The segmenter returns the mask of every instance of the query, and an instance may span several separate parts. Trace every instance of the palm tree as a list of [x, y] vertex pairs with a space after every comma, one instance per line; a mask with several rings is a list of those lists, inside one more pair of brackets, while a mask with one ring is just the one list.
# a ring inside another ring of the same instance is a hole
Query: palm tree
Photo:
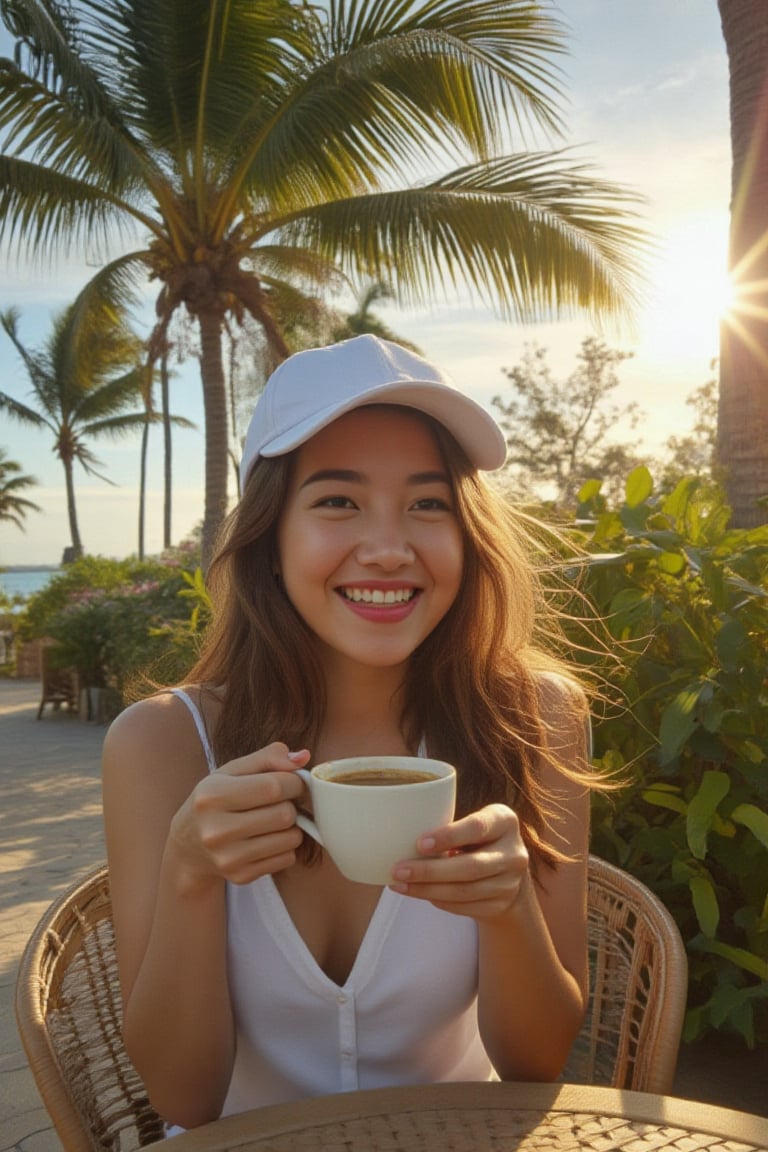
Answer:
[[394, 341], [409, 348], [418, 354], [422, 354], [421, 349], [392, 331], [373, 311], [373, 306], [382, 301], [394, 299], [393, 289], [387, 284], [381, 281], [373, 281], [357, 294], [357, 308], [352, 312], [341, 317], [333, 332], [333, 340], [340, 340], [364, 334], [373, 334], [383, 339]]
[[144, 410], [128, 411], [139, 399], [143, 368], [139, 365], [142, 343], [129, 327], [124, 313], [107, 298], [95, 301], [87, 291], [85, 307], [83, 294], [54, 320], [52, 330], [41, 351], [29, 351], [18, 336], [19, 313], [14, 307], [0, 314], [0, 324], [18, 352], [31, 381], [34, 408], [0, 391], [0, 409], [21, 423], [50, 430], [54, 438], [54, 450], [62, 462], [65, 474], [72, 558], [83, 555], [75, 501], [74, 465], [77, 460], [86, 472], [112, 483], [97, 471], [99, 463], [86, 442], [99, 436], [116, 436], [141, 428], [149, 418]]
[[154, 401], [155, 375], [152, 362], [146, 364], [143, 372], [139, 374], [138, 387], [145, 415], [141, 438], [140, 459], [138, 537], [138, 558], [143, 560], [145, 553], [147, 471], [150, 425], [159, 422], [163, 423], [164, 443], [164, 473], [163, 548], [171, 547], [171, 468], [172, 458], [171, 425], [194, 429], [194, 423], [183, 417], [171, 414], [169, 407], [169, 372], [167, 362], [168, 350], [164, 349], [160, 359], [161, 401], [161, 414], [156, 413]]
[[768, 55], [768, 4], [745, 0], [717, 0], [729, 62], [732, 164], [729, 264], [735, 291], [735, 307], [721, 325], [718, 433], [718, 461], [723, 470], [734, 526], [748, 528], [768, 522]]
[[21, 465], [8, 457], [7, 451], [0, 447], [0, 521], [9, 521], [24, 531], [24, 519], [30, 511], [41, 511], [39, 506], [18, 493], [33, 486], [38, 482], [32, 477], [22, 473]]
[[[508, 316], [528, 316], [574, 307], [616, 312], [626, 305], [638, 238], [627, 194], [561, 154], [498, 156], [503, 127], [527, 123], [557, 127], [554, 55], [564, 49], [564, 30], [540, 5], [521, 0], [378, 0], [374, 5], [342, 0], [326, 6], [299, 0], [76, 0], [0, 0], [0, 14], [16, 41], [15, 59], [0, 60], [0, 127], [6, 132], [0, 164], [0, 235], [35, 253], [78, 243], [90, 251], [106, 251], [118, 230], [138, 232], [146, 239], [130, 256], [159, 283], [157, 348], [175, 310], [185, 308], [198, 325], [206, 432], [204, 551], [207, 555], [227, 502], [227, 413], [221, 336], [226, 317], [254, 316], [277, 359], [289, 351], [277, 321], [288, 289], [312, 294], [337, 277], [387, 280], [406, 304], [465, 283]], [[444, 177], [407, 187], [407, 174], [430, 164], [438, 148], [462, 165]]]

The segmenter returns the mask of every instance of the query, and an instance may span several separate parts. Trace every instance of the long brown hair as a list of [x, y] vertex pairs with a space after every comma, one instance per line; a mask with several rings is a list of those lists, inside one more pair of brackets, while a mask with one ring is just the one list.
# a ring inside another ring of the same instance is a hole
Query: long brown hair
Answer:
[[[551, 631], [551, 615], [530, 555], [523, 521], [508, 502], [475, 471], [455, 439], [437, 421], [408, 409], [431, 427], [448, 469], [463, 539], [464, 561], [460, 590], [450, 610], [410, 658], [404, 688], [403, 735], [414, 751], [423, 738], [430, 755], [457, 765], [459, 815], [495, 801], [514, 803], [525, 839], [535, 858], [551, 864], [558, 854], [543, 842], [543, 833], [553, 815], [552, 803], [542, 790], [538, 765], [550, 755], [540, 695], [540, 675], [547, 670], [563, 673], [563, 667], [536, 638]], [[292, 748], [313, 747], [324, 723], [325, 684], [314, 635], [288, 599], [278, 577], [277, 526], [287, 496], [295, 453], [256, 462], [239, 504], [226, 523], [207, 580], [216, 611], [201, 655], [188, 680], [225, 691], [212, 741], [220, 764], [279, 739]], [[574, 683], [571, 698], [586, 720], [586, 700]]]

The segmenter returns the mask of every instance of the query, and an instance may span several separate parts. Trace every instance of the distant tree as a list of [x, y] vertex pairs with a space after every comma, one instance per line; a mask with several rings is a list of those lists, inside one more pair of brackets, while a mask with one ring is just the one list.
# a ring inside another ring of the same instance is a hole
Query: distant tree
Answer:
[[6, 450], [0, 447], [0, 521], [7, 521], [13, 523], [23, 531], [25, 527], [23, 522], [27, 514], [32, 511], [41, 511], [40, 507], [19, 494], [24, 490], [34, 486], [37, 482], [34, 477], [24, 474], [19, 463], [9, 458]]
[[171, 452], [170, 429], [172, 424], [186, 428], [196, 427], [192, 421], [170, 413], [168, 398], [169, 373], [167, 362], [167, 351], [163, 351], [160, 361], [161, 402], [162, 411], [160, 415], [156, 412], [154, 400], [155, 372], [152, 362], [147, 363], [139, 376], [139, 394], [144, 407], [145, 419], [142, 431], [140, 454], [138, 542], [138, 557], [141, 561], [145, 556], [146, 503], [149, 437], [150, 425], [162, 421], [164, 433], [164, 527], [163, 548], [170, 548], [171, 480]]
[[[718, 398], [718, 381], [713, 377], [693, 391], [686, 399], [686, 404], [694, 410], [695, 422], [690, 432], [681, 437], [673, 435], [668, 438], [664, 455], [653, 469], [658, 491], [671, 491], [683, 476], [693, 476], [718, 481], [722, 480], [722, 471], [718, 465], [717, 444]], [[716, 368], [717, 361], [713, 361], [711, 367]]]
[[87, 287], [70, 306], [55, 318], [51, 332], [41, 350], [29, 351], [18, 336], [19, 313], [14, 307], [0, 314], [0, 324], [18, 352], [30, 379], [34, 408], [0, 391], [0, 410], [21, 423], [50, 431], [54, 437], [53, 449], [64, 466], [72, 557], [79, 558], [83, 553], [75, 500], [74, 465], [78, 461], [86, 472], [112, 483], [96, 469], [101, 466], [88, 445], [90, 438], [117, 436], [142, 428], [149, 416], [133, 405], [140, 403], [143, 368], [139, 362], [143, 344], [130, 327], [126, 312], [107, 296], [94, 296]]
[[633, 429], [643, 417], [636, 402], [621, 406], [607, 402], [619, 382], [615, 368], [632, 355], [611, 349], [593, 336], [583, 339], [576, 369], [565, 381], [555, 380], [548, 363], [546, 349], [529, 345], [520, 364], [510, 369], [502, 368], [513, 389], [511, 399], [497, 395], [492, 401], [507, 439], [508, 455], [506, 467], [513, 490], [519, 497], [550, 501], [559, 506], [573, 507], [580, 487], [589, 479], [602, 479], [604, 496], [620, 488], [630, 470], [642, 462], [634, 445], [612, 439], [612, 432], [621, 418]]
[[394, 299], [396, 294], [388, 285], [380, 281], [375, 281], [358, 295], [358, 306], [355, 311], [344, 316], [333, 332], [333, 339], [341, 340], [364, 334], [371, 334], [386, 340], [394, 341], [419, 353], [419, 348], [395, 333], [373, 312], [373, 306], [382, 301]]

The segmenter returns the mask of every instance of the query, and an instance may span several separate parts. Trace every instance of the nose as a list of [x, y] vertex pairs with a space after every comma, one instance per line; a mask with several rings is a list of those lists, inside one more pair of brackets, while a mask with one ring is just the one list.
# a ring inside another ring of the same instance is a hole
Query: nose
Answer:
[[405, 528], [399, 517], [374, 517], [369, 523], [367, 532], [357, 547], [357, 559], [363, 565], [379, 568], [384, 571], [392, 572], [413, 563], [416, 555], [408, 540]]

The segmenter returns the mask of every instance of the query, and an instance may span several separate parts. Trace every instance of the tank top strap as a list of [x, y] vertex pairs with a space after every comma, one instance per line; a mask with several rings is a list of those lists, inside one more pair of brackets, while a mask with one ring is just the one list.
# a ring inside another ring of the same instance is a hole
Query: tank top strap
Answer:
[[207, 761], [209, 772], [217, 771], [217, 765], [205, 725], [203, 717], [197, 704], [183, 689], [174, 688], [170, 691], [185, 704], [193, 718]]

